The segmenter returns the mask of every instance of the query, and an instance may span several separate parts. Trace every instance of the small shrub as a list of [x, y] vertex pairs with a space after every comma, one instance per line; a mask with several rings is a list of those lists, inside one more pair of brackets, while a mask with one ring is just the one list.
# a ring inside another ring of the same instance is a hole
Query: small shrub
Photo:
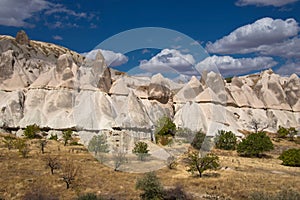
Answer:
[[27, 156], [30, 151], [28, 144], [26, 144], [26, 140], [19, 138], [17, 138], [14, 143], [14, 146], [17, 150], [18, 148], [19, 153], [21, 154], [23, 158], [26, 158]]
[[65, 147], [67, 145], [68, 141], [72, 139], [72, 132], [73, 134], [72, 130], [68, 129], [69, 130], [63, 131], [63, 135], [64, 145]]
[[169, 169], [176, 169], [176, 168], [178, 164], [178, 162], [177, 162], [175, 157], [174, 156], [170, 156], [167, 158], [166, 165], [167, 165]]
[[135, 142], [135, 146], [133, 150], [132, 149], [132, 153], [136, 154], [138, 158], [140, 161], [144, 161], [146, 157], [150, 155], [148, 152], [149, 152], [148, 148], [148, 144], [144, 142], [140, 141], [136, 143]]
[[161, 185], [160, 181], [154, 172], [147, 172], [142, 178], [138, 179], [136, 185], [136, 189], [142, 190], [144, 192], [141, 194], [141, 198], [146, 200], [155, 199], [160, 200], [158, 199], [163, 199], [163, 192], [164, 194], [162, 183]]
[[195, 136], [191, 144], [195, 149], [200, 150], [203, 142], [206, 136], [204, 132], [201, 130], [197, 132], [196, 132]]
[[200, 178], [201, 177], [202, 177], [203, 172], [209, 169], [216, 169], [220, 166], [219, 161], [219, 157], [213, 154], [207, 154], [206, 156], [202, 157], [199, 156], [199, 152], [198, 151], [194, 151], [189, 153], [187, 158], [186, 161], [188, 169], [187, 171], [192, 173], [193, 174], [195, 173], [193, 172], [198, 172]]
[[219, 130], [218, 133], [215, 138], [216, 147], [219, 149], [230, 150], [235, 150], [236, 148], [237, 143], [237, 139], [235, 135], [235, 134], [230, 131]]
[[39, 144], [42, 154], [44, 154], [44, 148], [45, 148], [47, 144], [47, 140], [41, 140], [40, 139]]
[[263, 152], [272, 150], [274, 149], [273, 144], [270, 138], [263, 132], [256, 132], [258, 133], [253, 133], [249, 135], [239, 143], [237, 147], [237, 151], [240, 155], [248, 157], [261, 157]]
[[155, 130], [155, 134], [157, 134], [163, 136], [175, 136], [176, 128], [176, 126], [169, 117], [163, 116], [165, 117], [160, 118], [157, 123], [156, 126]]
[[52, 156], [47, 156], [46, 159], [46, 166], [49, 167], [52, 175], [54, 174], [54, 170], [59, 169], [60, 167], [60, 163], [58, 157]]
[[37, 137], [37, 135], [40, 131], [40, 128], [35, 124], [31, 125], [29, 125], [25, 128], [24, 132], [24, 136], [29, 139], [33, 139]]
[[186, 193], [181, 185], [178, 185], [174, 188], [172, 188], [164, 191], [164, 195], [163, 199], [166, 200], [192, 200], [192, 199], [191, 195], [190, 195]]
[[14, 142], [16, 139], [16, 138], [10, 135], [6, 135], [8, 136], [4, 136], [4, 138], [3, 142], [6, 148], [7, 146], [8, 150], [11, 150], [14, 146]]
[[49, 140], [53, 140], [57, 141], [58, 139], [58, 138], [57, 134], [53, 135], [52, 133], [49, 139]]
[[287, 128], [280, 126], [279, 127], [279, 128], [277, 132], [278, 136], [276, 137], [283, 138], [289, 138], [290, 140], [294, 140], [294, 136], [297, 135], [297, 130], [293, 127]]
[[298, 149], [292, 148], [294, 149], [290, 149], [285, 151], [280, 155], [279, 159], [283, 161], [283, 163], [282, 164], [286, 166], [300, 167], [300, 149]]

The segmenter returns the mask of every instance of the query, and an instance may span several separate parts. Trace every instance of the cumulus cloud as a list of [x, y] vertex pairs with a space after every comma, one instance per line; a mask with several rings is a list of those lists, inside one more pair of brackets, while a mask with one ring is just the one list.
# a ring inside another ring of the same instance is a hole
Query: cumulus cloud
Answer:
[[201, 70], [214, 68], [216, 66], [219, 70], [223, 76], [228, 76], [244, 74], [254, 71], [258, 70], [262, 70], [274, 67], [277, 63], [278, 62], [274, 61], [272, 57], [265, 57], [243, 58], [234, 58], [230, 56], [217, 56], [216, 55], [208, 57], [201, 62], [196, 65], [196, 67], [200, 72]]
[[1, 0], [0, 3], [0, 25], [10, 26], [17, 27], [29, 27], [33, 26], [24, 20], [31, 18], [32, 17], [34, 13], [42, 11], [49, 8], [50, 7], [50, 3], [48, 1], [44, 0], [34, 0], [36, 1], [28, 0]]
[[299, 0], [238, 0], [235, 4], [238, 6], [246, 6], [250, 5], [261, 6], [268, 6], [281, 7], [286, 5], [289, 4], [297, 2]]
[[206, 48], [210, 53], [235, 54], [240, 53], [240, 54], [257, 52], [261, 51], [261, 48], [266, 49], [266, 46], [270, 46], [270, 49], [275, 44], [284, 42], [289, 39], [297, 35], [300, 29], [296, 20], [291, 18], [285, 20], [279, 19], [265, 18], [260, 19], [254, 22], [254, 23], [243, 26], [235, 30], [228, 35], [220, 39], [213, 43], [207, 43]]
[[193, 75], [198, 72], [192, 67], [195, 65], [195, 61], [192, 55], [188, 54], [183, 54], [179, 51], [174, 49], [163, 49], [162, 51], [153, 57], [149, 60], [144, 60], [140, 62], [140, 64], [139, 68], [148, 72], [157, 73], [179, 73]]
[[98, 49], [94, 50], [93, 50], [87, 53], [82, 53], [82, 55], [90, 59], [95, 59], [98, 52], [99, 51], [101, 52], [105, 60], [107, 65], [110, 67], [112, 67], [119, 66], [128, 62], [128, 58], [124, 55], [120, 53], [113, 52], [113, 51]]
[[[63, 5], [53, 3], [48, 0], [0, 0], [0, 25], [16, 27], [32, 27], [36, 26], [28, 21], [33, 19], [36, 14], [42, 13], [48, 16], [56, 14], [55, 15], [56, 18], [65, 19], [65, 24], [70, 23], [67, 19], [69, 19], [69, 16], [77, 19], [84, 18], [89, 21], [96, 16], [93, 13], [89, 14], [82, 12], [76, 12], [67, 8]], [[60, 24], [56, 24], [51, 27], [58, 28], [65, 27]], [[47, 25], [48, 23], [46, 20], [45, 24]], [[57, 23], [61, 23], [60, 21]]]
[[292, 74], [293, 73], [298, 74], [296, 75], [300, 76], [300, 60], [299, 62], [291, 63], [287, 63], [282, 66], [278, 69], [277, 68], [276, 73], [280, 74], [281, 75], [288, 76]]

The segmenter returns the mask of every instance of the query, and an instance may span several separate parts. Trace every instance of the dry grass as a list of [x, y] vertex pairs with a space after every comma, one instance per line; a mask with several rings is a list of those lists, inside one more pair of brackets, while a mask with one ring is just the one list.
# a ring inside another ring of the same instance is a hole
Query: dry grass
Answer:
[[[46, 191], [57, 196], [61, 199], [75, 199], [78, 195], [86, 193], [95, 193], [100, 195], [113, 197], [116, 199], [139, 199], [139, 191], [135, 190], [135, 181], [143, 174], [139, 174], [120, 172], [116, 172], [112, 169], [101, 164], [90, 154], [76, 146], [68, 146], [64, 147], [61, 143], [54, 141], [49, 141], [45, 149], [45, 154], [40, 153], [37, 140], [29, 140], [31, 150], [28, 158], [22, 158], [16, 150], [8, 150], [0, 142], [0, 198], [9, 199], [22, 199], [26, 192], [36, 189], [37, 186], [46, 188]], [[229, 151], [213, 150], [220, 158], [222, 169], [215, 171], [206, 171], [203, 178], [199, 178], [186, 172], [184, 164], [180, 161], [176, 170], [171, 170], [166, 167], [156, 172], [165, 187], [173, 187], [178, 184], [182, 185], [185, 190], [193, 195], [196, 199], [200, 199], [206, 194], [213, 194], [228, 197], [232, 199], [245, 199], [254, 191], [261, 191], [276, 192], [285, 187], [291, 188], [297, 191], [300, 189], [300, 168], [283, 167], [277, 158], [282, 150], [291, 147], [295, 147], [299, 148], [300, 145], [287, 141], [282, 141], [278, 142], [274, 142], [276, 149], [269, 154], [269, 158], [250, 158], [238, 157], [236, 152]], [[71, 188], [67, 190], [65, 184], [62, 180], [60, 170], [54, 171], [54, 175], [51, 175], [50, 168], [46, 168], [44, 159], [49, 155], [55, 155], [59, 157], [61, 161], [68, 159], [72, 159], [76, 164], [80, 166], [80, 172]]]

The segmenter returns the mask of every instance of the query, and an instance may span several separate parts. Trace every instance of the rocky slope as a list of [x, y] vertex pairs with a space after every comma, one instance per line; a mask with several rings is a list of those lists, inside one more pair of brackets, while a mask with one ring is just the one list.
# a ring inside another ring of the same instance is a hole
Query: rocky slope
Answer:
[[171, 116], [178, 127], [185, 127], [194, 130], [204, 129], [209, 135], [215, 134], [218, 129], [231, 130], [238, 135], [243, 130], [251, 130], [251, 120], [257, 120], [262, 127], [267, 126], [269, 131], [275, 131], [279, 125], [299, 128], [300, 120], [300, 78], [294, 74], [289, 77], [281, 77], [270, 70], [254, 75], [233, 78], [231, 83], [226, 83], [220, 75], [213, 72], [204, 72], [199, 81], [195, 76], [186, 84], [176, 83], [158, 74], [150, 78], [146, 77], [131, 77], [107, 68], [102, 54], [98, 53], [95, 60], [88, 60], [77, 53], [62, 47], [52, 44], [30, 40], [22, 33], [16, 39], [9, 36], [0, 36], [0, 127], [17, 128], [22, 128], [34, 123], [42, 127], [47, 127], [51, 129], [63, 129], [73, 127], [82, 130], [110, 130], [114, 128], [150, 132], [158, 119], [164, 115]]

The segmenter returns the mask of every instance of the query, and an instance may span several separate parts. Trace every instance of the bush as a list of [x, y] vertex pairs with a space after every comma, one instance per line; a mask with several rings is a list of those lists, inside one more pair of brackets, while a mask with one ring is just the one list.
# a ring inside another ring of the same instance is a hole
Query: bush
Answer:
[[135, 142], [135, 146], [133, 150], [132, 149], [132, 153], [136, 154], [137, 155], [139, 160], [144, 161], [146, 157], [150, 155], [148, 152], [149, 152], [148, 148], [148, 144], [144, 142], [140, 141], [136, 143]]
[[163, 187], [160, 182], [158, 178], [154, 172], [148, 172], [150, 173], [146, 173], [142, 178], [138, 179], [136, 185], [136, 189], [142, 190], [144, 192], [140, 195], [142, 199], [149, 200], [155, 199], [160, 200], [158, 199], [163, 199]]
[[239, 143], [237, 147], [237, 151], [240, 155], [248, 157], [261, 157], [263, 152], [272, 150], [274, 149], [273, 144], [269, 137], [263, 132], [259, 132], [257, 133], [253, 133], [249, 135]]
[[194, 151], [189, 153], [187, 158], [186, 161], [188, 169], [187, 171], [192, 173], [193, 175], [195, 171], [198, 172], [200, 178], [201, 177], [202, 177], [203, 172], [209, 169], [217, 169], [220, 165], [218, 156], [217, 156], [213, 154], [207, 154], [206, 156], [202, 157], [199, 156], [199, 152], [198, 151]]
[[200, 150], [203, 142], [206, 136], [204, 132], [201, 130], [197, 132], [196, 132], [195, 136], [191, 144], [194, 148]]
[[68, 141], [72, 139], [72, 130], [68, 129], [69, 130], [63, 131], [63, 137], [62, 135], [64, 142], [64, 146], [66, 146], [68, 142]]
[[297, 135], [297, 130], [293, 127], [287, 128], [279, 126], [279, 128], [277, 132], [279, 138], [290, 138], [288, 139], [293, 140], [295, 135]]
[[53, 140], [57, 141], [58, 139], [58, 138], [57, 134], [53, 135], [52, 133], [49, 139], [49, 140]]
[[170, 156], [167, 158], [166, 165], [167, 165], [169, 169], [176, 169], [176, 168], [178, 164], [178, 162], [177, 162], [175, 157], [174, 156]]
[[37, 135], [40, 131], [40, 128], [35, 124], [31, 125], [29, 125], [25, 128], [24, 132], [24, 136], [29, 139], [33, 139], [37, 137]]
[[237, 139], [235, 135], [235, 134], [230, 131], [219, 130], [218, 133], [215, 138], [216, 147], [219, 149], [230, 150], [235, 150], [236, 148], [237, 143]]
[[178, 185], [174, 188], [172, 188], [164, 191], [164, 195], [163, 199], [166, 200], [191, 200], [192, 198], [191, 196], [186, 193], [181, 185]]
[[9, 148], [7, 149], [10, 150], [14, 147], [14, 141], [17, 139], [13, 136], [9, 135], [5, 136], [4, 135], [4, 140], [3, 140], [5, 147]]
[[14, 143], [14, 146], [17, 150], [18, 148], [19, 153], [21, 154], [23, 158], [26, 158], [27, 156], [30, 151], [28, 144], [26, 144], [26, 140], [19, 138], [17, 138]]
[[283, 163], [282, 164], [286, 166], [300, 167], [300, 149], [298, 149], [292, 148], [294, 149], [290, 149], [285, 151], [280, 155], [279, 159], [283, 161]]
[[176, 126], [169, 117], [163, 116], [165, 117], [160, 118], [157, 123], [155, 130], [155, 134], [157, 134], [163, 136], [175, 136], [176, 128]]

